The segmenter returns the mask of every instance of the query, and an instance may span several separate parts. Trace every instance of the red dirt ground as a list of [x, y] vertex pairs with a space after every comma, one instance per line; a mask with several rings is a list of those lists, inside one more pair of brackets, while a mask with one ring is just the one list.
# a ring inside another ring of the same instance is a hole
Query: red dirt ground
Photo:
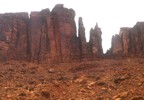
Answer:
[[86, 61], [79, 63], [72, 63], [50, 64], [41, 64], [22, 62], [11, 61], [7, 62], [1, 62], [0, 65], [0, 100], [144, 100], [144, 58], [120, 58], [118, 59], [100, 59], [96, 61]]

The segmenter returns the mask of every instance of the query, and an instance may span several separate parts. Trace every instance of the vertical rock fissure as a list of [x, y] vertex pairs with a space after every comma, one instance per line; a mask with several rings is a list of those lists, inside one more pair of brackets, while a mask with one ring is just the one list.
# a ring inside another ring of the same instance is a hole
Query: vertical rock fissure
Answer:
[[30, 37], [30, 28], [29, 30], [30, 24], [30, 19], [28, 19], [27, 24], [27, 29], [26, 27], [27, 31], [26, 33], [28, 34], [26, 34], [27, 40], [27, 47], [26, 51], [27, 53], [27, 57], [28, 59], [26, 60], [30, 61], [32, 56], [31, 54], [31, 50]]
[[42, 35], [43, 33], [41, 31], [39, 43], [39, 47], [38, 51], [37, 56], [38, 63], [40, 63], [41, 50], [41, 45]]

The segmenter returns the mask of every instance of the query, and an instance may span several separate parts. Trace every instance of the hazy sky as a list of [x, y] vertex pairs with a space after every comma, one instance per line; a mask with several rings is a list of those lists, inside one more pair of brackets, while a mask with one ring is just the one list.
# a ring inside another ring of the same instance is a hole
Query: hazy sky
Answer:
[[11, 12], [22, 12], [39, 11], [42, 9], [48, 8], [52, 9], [56, 3], [63, 3], [65, 7], [74, 9], [76, 13], [76, 24], [78, 21], [78, 17], [80, 17], [80, 15], [83, 19], [84, 25], [86, 29], [86, 34], [87, 40], [89, 37], [89, 32], [90, 28], [95, 26], [97, 21], [99, 25], [99, 26], [102, 30], [103, 46], [104, 51], [110, 47], [111, 43], [111, 38], [113, 34], [118, 34], [119, 32], [120, 27], [133, 27], [136, 23], [138, 21], [144, 21], [144, 1], [142, 0], [1, 0], [0, 3], [0, 13]]

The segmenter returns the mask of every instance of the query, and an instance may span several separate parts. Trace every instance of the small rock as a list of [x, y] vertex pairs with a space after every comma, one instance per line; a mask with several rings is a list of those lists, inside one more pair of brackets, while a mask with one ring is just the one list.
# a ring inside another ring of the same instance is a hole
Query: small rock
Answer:
[[101, 88], [103, 92], [104, 91], [108, 91], [108, 89], [104, 87], [105, 88]]
[[61, 92], [65, 95], [67, 93], [65, 92]]
[[76, 83], [81, 83], [85, 82], [85, 78], [83, 77], [79, 77], [81, 78], [77, 78], [77, 79], [73, 81]]
[[139, 85], [137, 86], [140, 86], [144, 83], [141, 82], [137, 84]]
[[60, 81], [64, 81], [69, 79], [66, 77], [60, 77], [56, 80]]
[[124, 92], [122, 93], [121, 93], [113, 97], [114, 100], [122, 100], [122, 99], [127, 97], [128, 93], [129, 92]]
[[26, 94], [24, 93], [20, 93], [19, 96], [26, 96]]
[[46, 98], [50, 98], [50, 93], [46, 90], [42, 90], [41, 95], [42, 93], [42, 96]]
[[135, 97], [131, 98], [131, 100], [144, 100], [144, 98], [140, 96]]
[[121, 100], [123, 99], [118, 96], [115, 96], [111, 99], [114, 100]]
[[122, 100], [122, 98], [117, 98], [114, 100]]
[[30, 71], [30, 74], [36, 74], [36, 72], [34, 71]]
[[55, 73], [55, 70], [51, 68], [47, 71], [50, 73]]
[[95, 98], [97, 99], [95, 100], [104, 100], [104, 98], [100, 96]]
[[35, 81], [34, 80], [30, 80], [27, 82], [31, 85], [35, 83]]
[[87, 85], [90, 86], [96, 85], [94, 84], [97, 82], [91, 82]]
[[[9, 94], [9, 95], [6, 96], [9, 98], [11, 98], [13, 96]], [[0, 100], [1, 100], [1, 99], [0, 98]]]
[[100, 86], [107, 86], [108, 84], [104, 82], [97, 82], [96, 84]]
[[59, 87], [60, 85], [58, 81], [55, 80], [51, 82], [56, 86]]
[[17, 84], [16, 87], [23, 87], [23, 84]]
[[130, 78], [130, 75], [128, 74], [125, 75], [120, 77], [116, 77], [114, 80], [114, 83], [117, 84], [121, 83], [121, 82], [126, 80]]
[[117, 95], [112, 98], [114, 100], [120, 97], [118, 96], [120, 95]]
[[117, 88], [113, 85], [109, 85], [109, 89], [113, 90], [117, 90]]
[[34, 87], [29, 87], [29, 91], [34, 91]]
[[129, 92], [124, 92], [120, 94], [120, 97], [124, 98], [127, 97], [128, 93]]

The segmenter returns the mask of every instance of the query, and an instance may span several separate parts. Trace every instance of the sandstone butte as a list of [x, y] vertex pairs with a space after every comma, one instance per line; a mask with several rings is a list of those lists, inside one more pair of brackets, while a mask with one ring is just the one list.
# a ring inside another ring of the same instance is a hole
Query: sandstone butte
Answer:
[[78, 23], [78, 34], [76, 30], [75, 15], [75, 10], [63, 7], [63, 4], [57, 4], [52, 11], [45, 9], [39, 12], [31, 12], [30, 17], [29, 17], [28, 13], [24, 12], [20, 13], [10, 13], [0, 14], [0, 61], [15, 60], [20, 60], [36, 62], [52, 63], [59, 62], [70, 62], [86, 60], [94, 60], [100, 57], [105, 57], [105, 55], [111, 56], [116, 55], [142, 54], [144, 50], [144, 22], [138, 22], [133, 28], [129, 28], [123, 27], [118, 35], [114, 35], [112, 38], [112, 47], [108, 50], [106, 54], [103, 54], [101, 33], [102, 34], [101, 30], [98, 26], [98, 24], [90, 30], [90, 37], [89, 42], [86, 42], [85, 31], [85, 27], [84, 27], [82, 18], [80, 16]]

